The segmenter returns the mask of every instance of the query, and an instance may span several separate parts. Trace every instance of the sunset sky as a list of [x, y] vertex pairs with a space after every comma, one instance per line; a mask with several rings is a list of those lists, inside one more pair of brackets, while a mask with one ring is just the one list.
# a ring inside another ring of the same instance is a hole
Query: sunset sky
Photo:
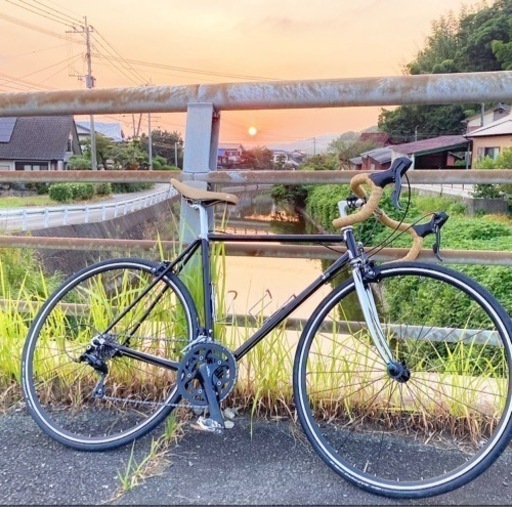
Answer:
[[[458, 0], [147, 0], [0, 0], [0, 28], [3, 43], [0, 52], [0, 92], [86, 88], [76, 76], [86, 74], [84, 35], [72, 32], [71, 23], [84, 23], [84, 15], [93, 29], [92, 72], [98, 88], [133, 86], [283, 80], [321, 79], [400, 75], [404, 65], [414, 57], [431, 31], [431, 23], [451, 11], [458, 15], [462, 6], [473, 6], [474, 2]], [[234, 112], [221, 113], [221, 141], [263, 145], [293, 142], [330, 133], [339, 134], [351, 130], [357, 131], [376, 124], [379, 108], [338, 108], [334, 109]], [[184, 132], [185, 116], [152, 114], [152, 127]], [[138, 118], [120, 115], [100, 119], [106, 121], [123, 121], [126, 135], [131, 136]], [[256, 136], [247, 134], [250, 127], [257, 128]], [[147, 119], [142, 117], [142, 130], [147, 129]]]

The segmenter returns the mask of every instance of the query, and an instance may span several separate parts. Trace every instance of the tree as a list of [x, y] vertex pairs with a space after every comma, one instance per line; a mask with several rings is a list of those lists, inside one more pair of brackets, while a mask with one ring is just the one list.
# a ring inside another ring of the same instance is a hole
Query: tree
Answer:
[[357, 139], [348, 141], [343, 139], [343, 135], [331, 142], [328, 147], [328, 151], [335, 154], [338, 160], [339, 166], [338, 168], [347, 170], [350, 169], [350, 159], [356, 157], [365, 152], [377, 147], [379, 143], [369, 140], [365, 141], [361, 141]]
[[273, 167], [273, 154], [268, 148], [264, 147], [256, 147], [249, 150], [242, 151], [240, 166], [241, 168], [257, 170], [271, 170]]
[[[505, 198], [508, 202], [512, 202], [512, 184], [476, 184], [474, 187], [473, 197], [480, 198]], [[475, 169], [509, 169], [512, 165], [512, 148], [505, 148], [498, 156], [495, 160], [488, 157], [478, 161], [475, 165]]]
[[462, 121], [470, 114], [477, 111], [469, 110], [463, 105], [434, 106], [426, 105], [420, 105], [418, 106], [402, 106], [393, 111], [391, 110], [382, 109], [378, 119], [378, 123], [379, 129], [388, 133], [393, 143], [405, 143], [428, 138], [444, 135], [462, 134], [465, 130], [465, 126]]
[[[107, 169], [108, 165], [108, 161], [111, 157], [111, 155], [115, 147], [115, 143], [105, 136], [101, 134], [96, 133], [95, 141], [96, 145], [96, 160], [99, 161], [103, 168]], [[91, 141], [88, 137], [82, 144], [83, 148], [83, 153], [84, 157], [91, 161]], [[91, 162], [89, 162], [89, 169], [91, 166]]]
[[301, 170], [309, 171], [322, 170], [334, 170], [338, 168], [338, 163], [337, 156], [333, 153], [324, 153], [310, 156], [303, 162], [299, 168]]
[[[183, 167], [183, 140], [180, 133], [176, 131], [170, 132], [159, 129], [151, 131], [152, 143], [152, 155], [154, 158], [158, 157], [162, 157], [167, 160], [167, 164], [176, 165], [179, 167]], [[149, 139], [147, 135], [143, 134], [140, 139], [140, 147], [144, 152], [149, 153]]]
[[145, 163], [147, 163], [147, 154], [141, 149], [139, 141], [133, 140], [127, 143], [119, 143], [112, 149], [111, 157], [114, 163], [116, 169], [138, 169]]
[[[462, 9], [458, 17], [451, 13], [432, 24], [432, 34], [427, 37], [424, 48], [418, 52], [415, 59], [406, 65], [404, 71], [410, 75], [446, 73], [492, 71], [512, 68], [512, 0], [496, 0], [490, 5], [483, 3], [478, 10]], [[413, 140], [416, 131], [419, 139], [442, 135], [463, 133], [464, 127], [461, 121], [479, 111], [480, 104], [441, 106], [432, 105], [420, 106], [401, 106], [394, 110], [381, 109], [378, 126], [380, 130], [389, 133], [394, 142], [407, 142]]]

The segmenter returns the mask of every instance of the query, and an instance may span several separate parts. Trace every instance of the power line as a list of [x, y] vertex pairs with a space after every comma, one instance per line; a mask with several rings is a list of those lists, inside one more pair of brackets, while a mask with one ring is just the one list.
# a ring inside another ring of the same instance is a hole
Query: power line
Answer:
[[[69, 42], [70, 38], [66, 35], [64, 35], [39, 27], [36, 25], [32, 24], [11, 16], [0, 13], [0, 18], [18, 25], [31, 30], [47, 35], [64, 40]], [[83, 41], [79, 43], [85, 44]]]
[[[66, 21], [51, 13], [40, 8], [32, 5], [32, 9], [27, 6], [21, 5], [12, 0], [5, 0], [9, 3], [25, 10], [33, 13], [57, 23], [64, 24], [70, 26], [74, 25], [68, 21]], [[18, 0], [21, 2], [26, 3], [24, 0]]]
[[[138, 82], [130, 72], [130, 69], [126, 70], [126, 67], [114, 62], [110, 62], [111, 67], [137, 86], [140, 86], [146, 81], [142, 76]], [[95, 39], [95, 43], [92, 47], [98, 51], [96, 44], [98, 44], [104, 49], [109, 50], [101, 42]]]
[[[121, 61], [127, 69], [129, 71], [135, 74], [140, 80], [140, 84], [144, 84], [147, 83], [147, 79], [129, 64], [129, 63], [106, 39], [97, 29], [95, 32], [104, 42], [112, 51], [110, 51], [106, 48], [107, 52], [111, 54], [112, 57], [119, 59], [121, 59]], [[98, 43], [102, 44], [98, 40]]]
[[21, 76], [21, 80], [32, 75], [37, 74], [44, 71], [54, 67], [63, 63], [67, 63], [71, 60], [77, 60], [81, 58], [81, 56], [79, 56], [75, 57], [67, 58], [56, 63], [47, 66], [41, 69], [32, 72], [23, 76]]
[[[51, 3], [59, 7], [59, 9], [63, 10], [67, 10], [68, 12], [72, 13], [77, 16], [77, 19], [82, 19], [83, 16], [80, 14], [70, 9], [66, 6], [61, 5], [56, 2], [52, 0], [45, 0], [45, 4], [42, 5], [48, 5], [46, 4]], [[33, 0], [38, 2], [36, 3], [42, 3], [36, 0], [35, 0]]]
[[51, 74], [40, 81], [40, 83], [42, 83], [61, 72], [67, 67], [69, 68], [69, 63], [73, 63], [78, 60], [81, 59], [81, 56], [79, 55], [70, 61], [69, 60], [69, 59], [64, 60], [61, 62], [59, 63], [66, 63], [65, 67], [58, 69], [55, 73]]
[[[118, 65], [113, 63], [112, 62], [111, 67], [112, 68], [118, 72], [126, 78], [133, 83], [140, 86], [140, 82], [138, 82], [129, 74], [121, 67]], [[92, 47], [97, 50], [96, 44], [93, 43]]]
[[[43, 3], [38, 0], [32, 0], [34, 4], [35, 3], [43, 6], [46, 8], [50, 9], [54, 12], [63, 17], [67, 18], [75, 23], [81, 24], [81, 18], [79, 17], [74, 17], [67, 14], [63, 12], [48, 5], [48, 0], [46, 0], [46, 3]], [[20, 1], [24, 1], [22, 2], [27, 3], [23, 0], [19, 0]]]
[[16, 57], [20, 57], [37, 53], [39, 53], [66, 46], [68, 44], [58, 44], [56, 45], [36, 50], [29, 51], [17, 54]]
[[[207, 75], [219, 77], [225, 77], [248, 80], [257, 80], [276, 81], [280, 79], [276, 78], [273, 78], [257, 76], [253, 76], [230, 73], [225, 73], [198, 69], [186, 67], [182, 67], [150, 62], [139, 60], [125, 58], [124, 60], [129, 63], [140, 66], [170, 70], [177, 72], [190, 73], [201, 75]], [[117, 59], [119, 58], [111, 56], [110, 59]], [[105, 55], [96, 55], [95, 56], [101, 57]]]

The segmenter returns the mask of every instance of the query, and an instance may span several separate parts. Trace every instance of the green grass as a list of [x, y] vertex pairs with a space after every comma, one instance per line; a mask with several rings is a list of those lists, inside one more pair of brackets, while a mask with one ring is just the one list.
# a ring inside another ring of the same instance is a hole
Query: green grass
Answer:
[[51, 199], [50, 199], [48, 195], [35, 195], [27, 197], [11, 196], [6, 196], [0, 197], [0, 208], [10, 208], [40, 206], [52, 206], [58, 204]]
[[[16, 196], [4, 196], [0, 197], [0, 208], [18, 208], [42, 206], [56, 206], [64, 204], [53, 200], [47, 195], [35, 195], [26, 197]], [[68, 205], [79, 204], [83, 204], [103, 201], [109, 198], [111, 196], [95, 196], [91, 199], [86, 201], [72, 201], [74, 202], [64, 203]]]
[[[30, 324], [39, 306], [53, 288], [55, 281], [46, 278], [38, 268], [32, 252], [28, 258], [26, 252], [12, 249], [0, 254], [0, 287], [3, 303], [0, 308], [0, 402], [6, 407], [19, 399], [20, 359], [21, 349]], [[299, 333], [294, 336], [281, 325], [262, 341], [239, 363], [238, 382], [228, 401], [232, 405], [243, 408], [256, 416], [294, 417], [291, 380], [296, 341]], [[217, 339], [234, 351], [264, 320], [263, 314], [254, 319], [250, 316], [240, 325], [222, 325], [226, 319], [225, 282], [225, 255], [221, 244], [213, 256], [213, 270], [218, 298], [217, 303], [219, 323], [216, 327]], [[364, 401], [352, 395], [341, 396], [340, 388], [329, 389], [333, 381], [336, 386], [348, 385], [347, 379], [362, 374], [347, 362], [335, 375], [321, 373], [334, 371], [333, 364], [318, 364], [318, 384], [329, 382], [322, 391], [330, 389], [332, 399], [315, 399], [319, 411], [336, 415], [342, 407], [347, 414], [365, 409]], [[467, 348], [461, 344], [435, 359], [446, 362], [446, 371], [455, 371], [449, 364], [464, 365], [467, 371], [456, 373], [477, 378], [478, 364], [486, 364], [487, 359], [480, 347]], [[148, 458], [138, 462], [132, 457], [119, 477], [123, 491], [129, 490], [154, 467], [152, 456], [161, 456], [161, 443], [152, 449]], [[470, 395], [476, 391], [466, 389], [467, 385], [462, 380], [460, 386], [452, 384], [454, 400], [464, 400], [464, 404], [454, 404], [453, 412], [458, 421], [466, 420], [472, 422], [463, 413], [465, 404], [472, 405], [462, 394]], [[172, 440], [179, 425], [172, 417], [165, 433], [166, 442]], [[63, 325], [57, 317], [47, 330], [51, 337], [60, 336], [59, 327]], [[135, 381], [136, 376], [127, 371], [133, 381], [122, 383], [137, 392], [141, 384]], [[192, 293], [197, 293], [202, 283], [196, 277], [192, 277]], [[377, 359], [371, 354], [367, 357], [362, 357], [360, 361], [367, 361], [369, 371]], [[102, 307], [102, 293], [94, 290], [95, 303]], [[89, 313], [92, 317], [98, 309], [91, 303]], [[338, 358], [341, 354], [334, 352], [326, 358]], [[20, 306], [19, 301], [30, 301], [29, 305]], [[123, 293], [128, 297], [128, 291], [123, 289]], [[95, 327], [102, 328], [99, 321]], [[67, 318], [63, 312], [62, 320]], [[52, 333], [51, 325], [56, 327]]]

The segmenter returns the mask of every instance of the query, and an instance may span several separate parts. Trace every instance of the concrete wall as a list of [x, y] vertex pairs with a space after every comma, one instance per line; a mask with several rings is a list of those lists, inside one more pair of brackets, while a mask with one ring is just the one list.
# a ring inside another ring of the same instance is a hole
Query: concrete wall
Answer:
[[[176, 229], [171, 223], [179, 221], [179, 216], [174, 216], [171, 212], [171, 200], [162, 202], [141, 210], [111, 220], [86, 224], [75, 224], [31, 231], [30, 235], [39, 237], [94, 238], [147, 239], [156, 239], [158, 233], [162, 240], [172, 239], [171, 231]], [[128, 252], [116, 251], [89, 251], [40, 249], [38, 252], [47, 272], [51, 273], [59, 271], [67, 275], [79, 270], [87, 265], [102, 259], [128, 255]], [[146, 257], [151, 256], [151, 252], [131, 252], [132, 256], [140, 255]]]

